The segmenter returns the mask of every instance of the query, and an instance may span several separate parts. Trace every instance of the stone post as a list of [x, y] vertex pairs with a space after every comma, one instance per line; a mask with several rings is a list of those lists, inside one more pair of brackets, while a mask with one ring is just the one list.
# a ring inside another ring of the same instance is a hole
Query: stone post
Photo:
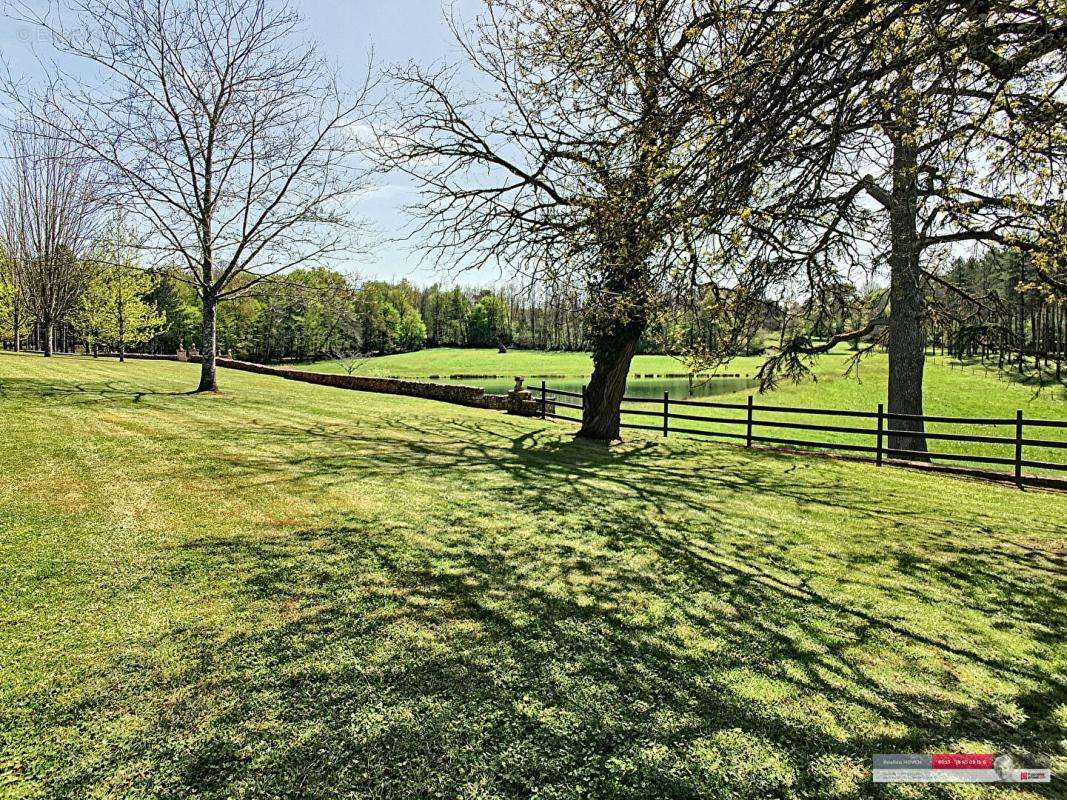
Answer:
[[520, 376], [515, 376], [515, 387], [507, 394], [507, 413], [516, 415], [529, 416], [535, 416], [537, 413], [537, 404], [533, 399], [532, 392], [523, 388], [524, 378]]

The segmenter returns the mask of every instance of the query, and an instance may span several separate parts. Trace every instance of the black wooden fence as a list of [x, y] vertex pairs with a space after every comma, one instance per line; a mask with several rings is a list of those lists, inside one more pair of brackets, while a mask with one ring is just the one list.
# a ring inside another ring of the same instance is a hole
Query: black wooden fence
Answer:
[[[1016, 483], [1037, 478], [1023, 474], [1024, 469], [1039, 470], [1048, 475], [1067, 471], [1067, 459], [1052, 461], [1025, 457], [1027, 449], [1044, 449], [1047, 453], [1059, 455], [1067, 448], [1067, 439], [1050, 439], [1027, 435], [1027, 429], [1067, 431], [1067, 420], [1026, 419], [1020, 409], [1013, 418], [954, 417], [888, 413], [880, 403], [874, 411], [758, 405], [750, 394], [746, 403], [735, 403], [670, 399], [668, 391], [661, 398], [624, 397], [620, 427], [659, 432], [665, 437], [672, 433], [740, 440], [750, 447], [754, 443], [847, 452], [869, 458], [880, 466], [885, 460], [912, 461], [931, 459], [983, 465], [1011, 466]], [[543, 381], [534, 391], [541, 417], [578, 422], [584, 407], [584, 393], [553, 389]], [[896, 421], [922, 422], [950, 426], [1007, 426], [1012, 435], [988, 435], [955, 431], [914, 431], [897, 429]], [[893, 448], [889, 440], [894, 434], [922, 436], [925, 441], [935, 443], [928, 452]], [[778, 430], [818, 432], [849, 436], [853, 441], [815, 441], [768, 434]], [[948, 452], [934, 449], [936, 442], [978, 443], [985, 450], [1004, 449], [1003, 453]], [[781, 415], [810, 415], [822, 418], [834, 417], [849, 420], [852, 424], [827, 424], [783, 419]], [[728, 430], [694, 427], [694, 423], [728, 426]], [[740, 416], [723, 416], [721, 411], [742, 412]], [[863, 420], [869, 421], [870, 427], [860, 427]], [[562, 413], [561, 408], [578, 413]], [[999, 470], [996, 474], [1007, 475], [1007, 471]]]

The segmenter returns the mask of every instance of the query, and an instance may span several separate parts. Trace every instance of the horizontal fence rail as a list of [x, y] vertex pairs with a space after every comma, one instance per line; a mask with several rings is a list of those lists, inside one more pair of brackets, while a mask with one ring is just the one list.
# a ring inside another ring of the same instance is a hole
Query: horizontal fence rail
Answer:
[[[666, 391], [661, 398], [623, 397], [620, 428], [679, 434], [741, 440], [749, 447], [754, 443], [844, 452], [869, 456], [880, 466], [884, 461], [943, 461], [1012, 467], [1012, 473], [997, 471], [998, 476], [1012, 475], [1017, 483], [1047, 476], [1024, 476], [1023, 469], [1036, 469], [1051, 473], [1067, 473], [1067, 452], [1062, 461], [1023, 457], [1035, 448], [1058, 454], [1067, 449], [1067, 439], [1046, 438], [1053, 431], [1067, 431], [1067, 420], [1026, 419], [1020, 409], [1014, 417], [959, 417], [889, 413], [880, 403], [875, 411], [758, 405], [750, 395], [745, 403], [671, 399]], [[579, 423], [584, 409], [585, 386], [581, 392], [550, 388], [544, 380], [534, 391], [541, 417]], [[917, 423], [956, 426], [1006, 427], [1005, 435], [941, 430], [917, 431], [901, 428], [899, 423]], [[978, 444], [983, 450], [993, 448], [1001, 452], [952, 452], [935, 448], [937, 442]], [[790, 431], [804, 431], [850, 437], [847, 441], [790, 438]], [[895, 446], [899, 437], [920, 437], [932, 447], [928, 452]], [[784, 419], [781, 415], [809, 415], [822, 418], [837, 417], [840, 421], [815, 422]], [[694, 422], [717, 427], [695, 427]]]

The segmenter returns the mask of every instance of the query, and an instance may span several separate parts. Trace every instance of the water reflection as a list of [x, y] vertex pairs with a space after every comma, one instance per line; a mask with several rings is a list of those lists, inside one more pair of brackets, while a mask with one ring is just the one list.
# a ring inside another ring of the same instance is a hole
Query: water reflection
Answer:
[[[630, 378], [627, 383], [626, 395], [630, 397], [651, 398], [661, 398], [666, 390], [672, 399], [692, 399], [732, 393], [756, 387], [757, 381], [746, 378], [684, 378]], [[434, 382], [447, 383], [460, 383], [484, 388], [487, 393], [501, 394], [511, 390], [514, 385], [514, 378], [473, 379], [441, 379]], [[576, 392], [581, 392], [589, 377], [545, 378], [548, 388]], [[527, 380], [526, 388], [536, 391], [540, 387], [541, 379], [531, 378]]]

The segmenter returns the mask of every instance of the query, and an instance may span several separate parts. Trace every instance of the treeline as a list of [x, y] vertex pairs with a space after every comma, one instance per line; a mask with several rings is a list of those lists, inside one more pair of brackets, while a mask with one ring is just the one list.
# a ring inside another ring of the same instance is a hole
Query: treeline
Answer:
[[[500, 347], [543, 350], [576, 351], [589, 349], [582, 325], [582, 297], [574, 291], [506, 286], [492, 289], [434, 284], [424, 288], [407, 281], [361, 281], [327, 269], [296, 270], [276, 279], [259, 282], [245, 294], [223, 302], [218, 307], [217, 335], [219, 351], [255, 361], [306, 360], [361, 354], [390, 354], [432, 347]], [[187, 347], [199, 341], [201, 318], [197, 294], [178, 273], [158, 275], [146, 299], [166, 317], [166, 325], [146, 343], [147, 352], [173, 352], [182, 344]], [[641, 352], [663, 352], [670, 348], [666, 322], [642, 341]]]
[[[277, 279], [259, 282], [246, 293], [218, 305], [217, 335], [219, 351], [254, 361], [305, 360], [363, 354], [390, 354], [440, 346], [462, 347], [531, 346], [532, 340], [523, 322], [531, 314], [538, 323], [547, 317], [543, 308], [522, 303], [514, 291], [465, 288], [418, 287], [407, 281], [361, 281], [324, 268], [296, 270]], [[168, 326], [146, 344], [151, 352], [173, 352], [179, 345], [198, 343], [201, 320], [196, 292], [176, 274], [160, 276], [150, 298], [167, 316]], [[565, 341], [565, 337], [552, 333], [552, 340]], [[523, 316], [511, 313], [521, 307]]]
[[[302, 360], [357, 354], [389, 354], [431, 347], [518, 347], [526, 349], [579, 350], [587, 346], [581, 326], [581, 298], [573, 292], [524, 290], [509, 286], [493, 290], [466, 287], [416, 286], [407, 281], [362, 281], [325, 268], [298, 269], [247, 287], [246, 291], [220, 302], [216, 311], [218, 351], [255, 361]], [[0, 258], [0, 341], [5, 349], [95, 353], [136, 349], [150, 353], [173, 353], [180, 347], [199, 347], [203, 323], [202, 304], [195, 288], [180, 270], [143, 271], [127, 246], [110, 245], [104, 236], [84, 258], [64, 261], [64, 291], [70, 298], [47, 322], [37, 309], [54, 307], [40, 298], [56, 289], [47, 285], [52, 270], [42, 268], [41, 281], [28, 280], [27, 268], [15, 273], [10, 260]], [[647, 350], [658, 346], [650, 339]]]
[[[1063, 362], [1067, 356], [1067, 299], [1054, 293], [1040, 276], [1029, 255], [1014, 248], [995, 247], [978, 256], [956, 258], [938, 272], [929, 271], [920, 288], [924, 314], [921, 320], [920, 343], [926, 353], [963, 359], [974, 358], [1002, 370], [1063, 380]], [[862, 289], [849, 284], [833, 287], [838, 303], [825, 305], [816, 312], [800, 303], [787, 304], [779, 313], [768, 313], [764, 333], [776, 332], [776, 336], [764, 339], [775, 348], [774, 337], [782, 340], [806, 338], [816, 343], [837, 340], [854, 351], [888, 347], [887, 322], [892, 312], [888, 287], [872, 286]], [[877, 323], [863, 328], [863, 320], [874, 317]], [[849, 335], [849, 331], [863, 331], [858, 335]]]
[[146, 343], [168, 324], [168, 319], [150, 298], [155, 284], [152, 275], [139, 268], [134, 257], [134, 242], [120, 216], [111, 217], [87, 242], [83, 252], [78, 255], [72, 248], [62, 247], [51, 253], [30, 257], [12, 256], [22, 248], [11, 244], [14, 213], [0, 219], [0, 229], [5, 229], [7, 244], [0, 247], [0, 340], [5, 348], [42, 350], [48, 356], [55, 350], [70, 352], [79, 349], [95, 354], [103, 350], [116, 350], [122, 357], [129, 347]]
[[[1063, 362], [1067, 356], [1067, 299], [1052, 292], [1035, 268], [1031, 256], [1016, 249], [997, 246], [978, 256], [956, 258], [938, 272], [930, 271], [921, 285], [923, 314], [919, 339], [926, 353], [963, 359], [974, 358], [999, 369], [1058, 380], [1063, 380]], [[850, 285], [834, 287], [839, 303], [825, 306], [816, 315], [799, 303], [785, 307], [785, 330], [771, 314], [765, 326], [785, 339], [807, 337], [814, 341], [840, 340], [855, 351], [888, 345], [886, 320], [892, 311], [887, 288], [874, 286], [865, 290]], [[880, 313], [880, 321], [855, 337], [846, 332], [860, 330], [864, 319]]]
[[[393, 285], [382, 282], [361, 283], [338, 272], [322, 268], [299, 269], [249, 288], [246, 292], [220, 302], [217, 311], [217, 339], [219, 351], [244, 359], [266, 362], [288, 359], [302, 360], [367, 352], [392, 353], [421, 349], [426, 343], [426, 331], [416, 306], [414, 289], [405, 283]], [[179, 347], [199, 346], [202, 319], [199, 299], [194, 289], [177, 271], [158, 276], [150, 298], [165, 315], [169, 323], [145, 345], [150, 352], [173, 352]]]
[[1051, 373], [1057, 381], [1063, 378], [1062, 364], [1067, 355], [1067, 300], [1050, 291], [1026, 254], [1004, 248], [996, 248], [979, 257], [955, 259], [941, 281], [930, 280], [926, 337], [934, 350], [961, 358], [972, 357], [1018, 372]]
[[[265, 362], [407, 352], [429, 347], [513, 347], [544, 350], [586, 350], [590, 347], [582, 325], [582, 296], [573, 290], [535, 289], [506, 286], [495, 289], [414, 285], [407, 281], [361, 281], [326, 268], [301, 269], [249, 287], [246, 293], [219, 303], [217, 329], [219, 351], [239, 358]], [[47, 326], [38, 310], [46, 305], [33, 293], [40, 282], [16, 280], [9, 262], [0, 258], [0, 340], [4, 348], [94, 353], [135, 349], [153, 354], [198, 346], [203, 324], [198, 294], [179, 270], [149, 272], [138, 268], [131, 248], [113, 228], [97, 240], [84, 260], [66, 259], [69, 305]], [[924, 338], [927, 351], [961, 358], [974, 357], [1005, 370], [1045, 373], [1061, 381], [1067, 349], [1067, 308], [1036, 279], [1029, 258], [1015, 250], [996, 248], [979, 257], [960, 258], [926, 283]], [[837, 289], [848, 301], [814, 316], [797, 306], [767, 307], [749, 340], [734, 346], [738, 352], [756, 356], [802, 328], [817, 340], [828, 340], [856, 327], [864, 309], [880, 305], [886, 289], [847, 287]], [[715, 306], [726, 301], [706, 294], [694, 308], [682, 305], [654, 316], [638, 345], [637, 352], [685, 354], [702, 342], [712, 347], [720, 333]], [[849, 339], [852, 349], [883, 344], [884, 326], [876, 326], [862, 339]]]

